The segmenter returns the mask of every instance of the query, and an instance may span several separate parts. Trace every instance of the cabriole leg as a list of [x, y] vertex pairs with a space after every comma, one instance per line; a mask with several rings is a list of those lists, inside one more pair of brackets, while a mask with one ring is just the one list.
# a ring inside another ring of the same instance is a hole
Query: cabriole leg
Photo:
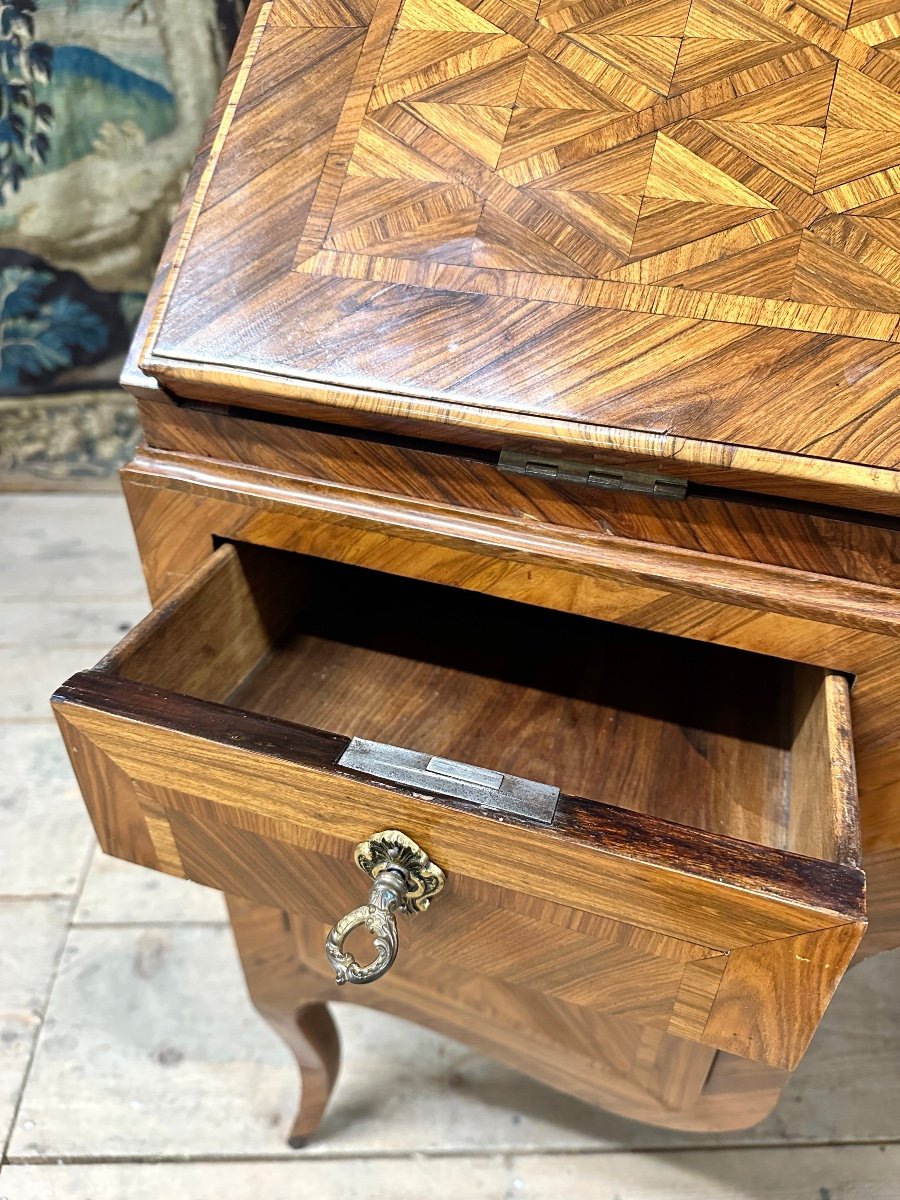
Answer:
[[322, 981], [303, 969], [297, 955], [288, 916], [277, 909], [228, 896], [231, 922], [251, 998], [255, 1006], [291, 1049], [298, 1063], [301, 1077], [301, 1092], [299, 1109], [288, 1138], [292, 1148], [301, 1148], [315, 1135], [334, 1086], [340, 1063], [340, 1045], [338, 1032], [327, 1006], [319, 997], [324, 990]]

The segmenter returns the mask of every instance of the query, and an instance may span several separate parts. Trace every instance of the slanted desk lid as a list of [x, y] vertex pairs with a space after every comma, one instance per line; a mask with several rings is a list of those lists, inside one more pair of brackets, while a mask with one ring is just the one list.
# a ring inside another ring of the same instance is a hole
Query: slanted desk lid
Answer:
[[555, 442], [569, 455], [614, 451], [663, 461], [674, 474], [718, 473], [719, 481], [900, 512], [900, 70], [893, 19], [870, 0], [674, 0], [273, 0], [250, 11], [256, 25], [185, 225], [141, 364], [176, 394], [382, 424], [407, 433], [440, 427], [477, 442]]

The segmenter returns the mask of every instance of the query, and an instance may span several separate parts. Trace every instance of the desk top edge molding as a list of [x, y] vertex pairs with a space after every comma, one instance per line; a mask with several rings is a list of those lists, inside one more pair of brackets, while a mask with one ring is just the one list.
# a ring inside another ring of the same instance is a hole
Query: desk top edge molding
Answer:
[[[864, 321], [850, 332], [816, 332], [735, 325], [732, 310], [710, 319], [655, 313], [636, 314], [604, 307], [601, 327], [591, 327], [571, 343], [570, 322], [586, 322], [585, 307], [521, 297], [520, 270], [509, 263], [479, 268], [494, 278], [496, 295], [475, 300], [464, 290], [429, 291], [418, 274], [397, 281], [389, 272], [374, 282], [322, 270], [316, 277], [315, 298], [323, 305], [349, 306], [352, 318], [335, 319], [337, 339], [378, 327], [396, 360], [412, 325], [399, 319], [391, 304], [409, 307], [409, 321], [437, 320], [434, 339], [410, 346], [410, 355], [435, 358], [436, 337], [448, 331], [434, 315], [430, 296], [444, 297], [459, 309], [467, 336], [478, 338], [479, 314], [496, 315], [504, 305], [523, 308], [522, 320], [515, 311], [505, 332], [505, 349], [518, 347], [521, 357], [536, 353], [530, 338], [520, 339], [526, 316], [540, 341], [552, 330], [555, 345], [564, 345], [563, 379], [556, 395], [537, 387], [534, 400], [522, 390], [528, 382], [497, 366], [496, 355], [479, 341], [475, 361], [482, 365], [473, 372], [467, 362], [460, 369], [470, 382], [448, 375], [444, 363], [432, 375], [432, 384], [402, 364], [391, 374], [375, 356], [340, 357], [332, 339], [326, 357], [317, 362], [312, 351], [322, 330], [300, 328], [310, 321], [310, 305], [296, 289], [308, 286], [310, 275], [302, 272], [304, 248], [297, 249], [297, 229], [302, 225], [307, 241], [327, 190], [329, 163], [302, 159], [308, 172], [306, 191], [315, 183], [315, 197], [286, 192], [278, 211], [262, 222], [247, 218], [269, 193], [264, 189], [281, 185], [280, 175], [263, 184], [262, 172], [274, 173], [274, 152], [264, 144], [254, 149], [259, 164], [241, 180], [234, 175], [242, 150], [246, 156], [250, 134], [260, 137], [259, 125], [252, 125], [253, 105], [267, 79], [278, 71], [280, 49], [299, 53], [331, 21], [334, 36], [337, 19], [315, 17], [317, 0], [306, 0], [304, 5], [278, 0], [262, 4], [249, 18], [248, 51], [227, 81], [205, 143], [210, 152], [195, 172], [165, 259], [173, 267], [157, 288], [155, 316], [145, 326], [147, 337], [139, 366], [174, 393], [210, 401], [242, 392], [251, 405], [279, 410], [321, 406], [330, 419], [378, 420], [386, 417], [408, 433], [444, 424], [460, 426], [478, 441], [488, 436], [532, 439], [643, 459], [657, 457], [665, 469], [700, 475], [712, 470], [735, 478], [734, 486], [757, 486], [760, 490], [887, 512], [899, 511], [897, 466], [889, 429], [896, 426], [895, 397], [887, 379], [896, 373], [899, 352], [892, 342], [873, 339]], [[854, 181], [824, 189], [787, 182], [767, 206], [782, 215], [791, 204], [832, 207], [811, 220], [803, 236], [821, 258], [824, 232], [836, 222], [845, 232], [872, 227], [884, 238], [893, 231], [898, 187], [895, 164], [871, 172], [863, 150], [873, 131], [852, 126], [869, 120], [872, 98], [900, 109], [900, 71], [896, 78], [887, 70], [888, 55], [879, 49], [877, 22], [851, 25], [838, 36], [832, 24], [804, 9], [784, 4], [768, 5], [777, 16], [763, 16], [753, 0], [735, 0], [728, 6], [729, 20], [757, 18], [771, 38], [773, 18], [791, 51], [769, 57], [767, 66], [749, 67], [736, 74], [708, 66], [709, 79], [686, 91], [676, 86], [671, 95], [644, 96], [640, 79], [651, 68], [634, 64], [624, 73], [605, 60], [616, 104], [633, 105], [624, 117], [620, 111], [609, 127], [602, 120], [594, 134], [571, 139], [564, 130], [545, 154], [579, 159], [583, 170], [609, 157], [609, 151], [595, 147], [616, 134], [624, 154], [649, 135], [627, 136], [630, 121], [640, 127], [657, 124], [656, 148], [648, 150], [649, 192], [640, 203], [644, 207], [699, 205], [658, 194], [672, 191], [672, 172], [667, 165], [671, 143], [707, 164], [706, 181], [695, 186], [727, 188], [718, 162], [725, 152], [719, 143], [704, 150], [687, 146], [699, 126], [724, 125], [733, 143], [744, 127], [773, 131], [783, 107], [808, 97], [808, 124], [784, 126], [799, 136], [821, 141], [832, 159], [842, 145], [845, 158], [861, 158], [833, 168], [849, 174], [865, 169]], [[393, 83], [372, 81], [366, 89], [359, 69], [334, 67], [347, 75], [345, 102], [324, 134], [334, 156], [346, 140], [350, 159], [364, 148], [365, 129], [377, 127], [402, 145], [402, 138], [391, 124], [399, 113], [424, 110], [434, 126], [414, 127], [415, 141], [452, 159], [453, 169], [483, 189], [496, 184], [510, 204], [545, 203], [537, 193], [557, 195], [553, 188], [512, 185], [519, 159], [509, 165], [472, 167], [480, 147], [460, 147], [456, 133], [435, 130], [447, 117], [440, 87], [471, 95], [493, 68], [480, 60], [474, 74], [445, 63], [441, 84], [425, 89], [434, 100], [391, 99]], [[508, 58], [510, 34], [483, 34], [503, 69], [496, 82], [522, 68], [518, 95], [537, 85], [532, 77], [550, 72], [550, 59], [527, 40], [548, 36], [553, 54], [570, 55], [588, 36], [579, 28], [547, 31], [554, 23], [552, 15], [515, 25], [508, 5], [499, 0], [450, 0], [452, 13], [443, 23], [481, 29], [483, 22], [505, 16], [525, 49]], [[358, 16], [345, 22], [344, 35], [385, 39], [379, 63], [394, 61], [386, 51], [423, 30], [418, 0], [407, 0], [392, 17], [384, 0], [365, 31]], [[844, 252], [829, 261], [837, 289], [841, 270], [846, 288], [857, 288], [843, 297], [841, 312], [860, 318], [867, 296], [887, 304], [887, 295], [865, 262]], [[659, 383], [659, 370], [670, 350], [652, 349], [637, 377], [631, 374], [639, 347], [614, 359], [613, 348], [630, 337], [634, 346], [651, 337], [651, 327], [671, 343], [672, 387]], [[254, 333], [241, 344], [232, 310], [215, 299], [226, 283], [232, 294], [260, 300], [250, 311]], [[278, 127], [283, 106], [298, 105], [297, 84], [280, 77], [265, 93], [271, 123]], [[646, 273], [661, 255], [697, 254], [699, 225], [687, 225], [682, 246], [635, 258], [635, 271]], [[708, 14], [705, 0], [685, 0], [686, 30], [672, 35], [689, 45]], [[184, 316], [199, 298], [202, 286], [207, 288], [209, 318], [200, 329]], [[732, 183], [736, 189], [749, 186], [737, 177], [749, 170], [746, 152], [731, 148]], [[581, 369], [575, 377], [569, 368], [586, 354], [595, 356], [601, 368], [587, 378]], [[214, 246], [221, 265], [209, 280], [195, 266], [202, 256], [207, 261]], [[527, 222], [507, 231], [507, 250], [512, 254], [516, 236], [528, 241]], [[762, 189], [774, 169], [756, 161], [752, 177]], [[728, 238], [709, 245], [709, 252], [732, 263]], [[721, 337], [721, 349], [704, 356], [699, 335]], [[341, 206], [337, 221], [323, 227], [323, 245], [339, 237]], [[363, 91], [369, 110], [350, 132]], [[489, 242], [486, 224], [473, 253], [484, 255]], [[886, 193], [879, 199], [856, 203], [871, 187]], [[789, 377], [778, 374], [792, 353], [798, 358]], [[723, 383], [725, 363], [733, 363], [734, 385]], [[632, 387], [635, 403], [619, 404], [623, 388]], [[550, 95], [545, 103], [557, 106], [556, 128], [561, 129], [560, 100]], [[311, 85], [317, 79], [300, 69], [297, 79]], [[786, 297], [785, 310], [802, 307], [802, 301]], [[779, 383], [793, 383], [794, 390], [775, 395]], [[690, 110], [671, 127], [662, 119]], [[793, 276], [804, 276], [805, 250]], [[592, 245], [606, 245], [596, 225]], [[416, 253], [428, 260], [429, 247], [417, 244]], [[499, 291], [518, 292], [515, 300], [499, 297]], [[371, 184], [378, 196], [384, 193], [384, 181]], [[830, 100], [822, 84], [830, 70]], [[400, 289], [397, 303], [381, 299]], [[693, 347], [700, 357], [685, 368]], [[848, 118], [855, 103], [863, 116]], [[353, 175], [334, 182], [339, 191]], [[833, 49], [823, 49], [829, 29]], [[378, 22], [391, 24], [387, 32], [376, 29]], [[274, 139], [283, 154], [284, 134]], [[872, 246], [862, 257], [874, 263]], [[131, 367], [132, 387], [141, 378]], [[322, 250], [321, 254], [341, 257], [337, 250]], [[825, 260], [815, 268], [824, 279]], [[278, 352], [272, 349], [275, 334], [280, 337]], [[709, 118], [710, 103], [720, 115]], [[646, 374], [655, 363], [656, 378]], [[265, 257], [265, 274], [257, 263]], [[519, 109], [513, 103], [512, 124]], [[241, 256], [232, 246], [241, 242]], [[576, 241], [585, 254], [590, 248]], [[399, 90], [409, 92], [408, 80]], [[747, 119], [759, 115], [761, 124]]]

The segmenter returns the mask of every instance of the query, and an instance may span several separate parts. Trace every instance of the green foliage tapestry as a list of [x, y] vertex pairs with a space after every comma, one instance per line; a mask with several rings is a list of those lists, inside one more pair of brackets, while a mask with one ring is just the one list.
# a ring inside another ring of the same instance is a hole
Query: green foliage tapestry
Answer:
[[[114, 388], [117, 374], [244, 11], [242, 0], [0, 0], [0, 471], [40, 452], [40, 440], [73, 425], [66, 408]], [[79, 448], [88, 474], [97, 469], [98, 447]], [[120, 436], [113, 428], [108, 451], [115, 457]]]

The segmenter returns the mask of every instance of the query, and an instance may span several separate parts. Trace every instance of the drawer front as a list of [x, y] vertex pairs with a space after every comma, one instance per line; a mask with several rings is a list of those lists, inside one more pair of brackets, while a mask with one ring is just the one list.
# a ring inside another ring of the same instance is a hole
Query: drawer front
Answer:
[[[278, 559], [275, 586], [259, 587], [245, 555], [230, 546], [220, 549], [187, 585], [94, 670], [71, 679], [55, 696], [56, 711], [102, 845], [108, 852], [329, 924], [365, 900], [370, 882], [353, 864], [354, 846], [377, 831], [396, 828], [413, 838], [447, 874], [447, 886], [426, 912], [400, 920], [402, 970], [428, 977], [448, 970], [492, 980], [780, 1066], [793, 1066], [804, 1050], [863, 932], [862, 878], [849, 853], [854, 821], [846, 682], [836, 675], [804, 676], [802, 714], [793, 741], [792, 811], [783, 831], [816, 825], [817, 835], [802, 841], [804, 853], [747, 841], [562, 791], [551, 819], [540, 823], [433, 789], [410, 786], [340, 764], [351, 738], [257, 710], [265, 695], [268, 708], [278, 710], [279, 682], [267, 678], [282, 661], [271, 649], [285, 643], [278, 610], [290, 589], [279, 573], [292, 565]], [[303, 658], [318, 713], [334, 677], [346, 688], [332, 644], [324, 637]], [[423, 692], [398, 691], [400, 676], [381, 669], [362, 688], [376, 709], [422, 703]], [[256, 710], [234, 706], [244, 679], [253, 677]], [[647, 776], [639, 746], [629, 744], [623, 760]], [[404, 659], [404, 680], [418, 679], [423, 668]], [[712, 733], [694, 743], [714, 758]], [[420, 706], [411, 716], [438, 737]], [[377, 695], [378, 678], [392, 680], [391, 694]], [[623, 711], [622, 729], [643, 730]], [[566, 700], [565, 714], [574, 723], [575, 701]], [[548, 714], [547, 699], [527, 712]]]
[[[756, 565], [763, 564], [890, 588], [900, 587], [900, 529], [895, 524], [846, 519], [839, 509], [810, 509], [757, 495], [751, 504], [741, 493], [691, 485], [684, 502], [633, 491], [613, 491], [548, 477], [549, 473], [519, 474], [500, 469], [500, 451], [510, 447], [534, 452], [537, 460], [561, 454], [546, 445], [519, 444], [510, 432], [495, 440], [484, 438], [489, 450], [444, 445], [442, 454], [432, 448], [453, 432], [447, 425], [423, 430], [421, 436], [433, 439], [410, 444], [339, 425], [252, 419], [239, 406], [223, 412], [212, 406], [177, 404], [162, 394], [139, 402], [148, 447], [169, 447], [169, 453], [144, 449], [125, 475], [143, 484], [198, 488], [198, 479], [245, 504], [256, 489], [312, 507], [315, 503], [359, 522], [368, 508], [373, 518], [415, 528], [430, 520], [429, 533], [437, 542], [464, 525], [466, 534], [497, 545], [523, 529], [557, 536], [571, 555], [597, 544], [609, 547], [652, 546], [659, 552], [684, 550]], [[778, 481], [736, 479], [732, 463], [693, 476], [701, 484], [781, 494]], [[658, 447], [650, 458], [620, 457], [606, 446], [597, 452], [599, 464], [653, 474], [660, 466]], [[157, 511], [141, 534], [145, 545], [155, 542], [161, 515]], [[579, 459], [592, 465], [591, 454], [580, 454]], [[175, 537], [170, 530], [161, 549]], [[488, 534], [476, 527], [491, 524]]]
[[[426, 913], [399, 918], [402, 963], [414, 974], [421, 959], [457, 969], [462, 977], [483, 976], [511, 986], [531, 988], [574, 1005], [585, 1006], [664, 1029], [670, 1027], [688, 964], [709, 959], [708, 949], [470, 877], [454, 871]], [[247, 832], [221, 821], [169, 811], [171, 829], [184, 874], [197, 881], [332, 925], [338, 917], [363, 903], [369, 884], [353, 867], [353, 844], [322, 836], [319, 851]], [[684, 997], [676, 1024], [688, 1024], [691, 998]], [[321, 950], [317, 956], [327, 969], [327, 960]]]

